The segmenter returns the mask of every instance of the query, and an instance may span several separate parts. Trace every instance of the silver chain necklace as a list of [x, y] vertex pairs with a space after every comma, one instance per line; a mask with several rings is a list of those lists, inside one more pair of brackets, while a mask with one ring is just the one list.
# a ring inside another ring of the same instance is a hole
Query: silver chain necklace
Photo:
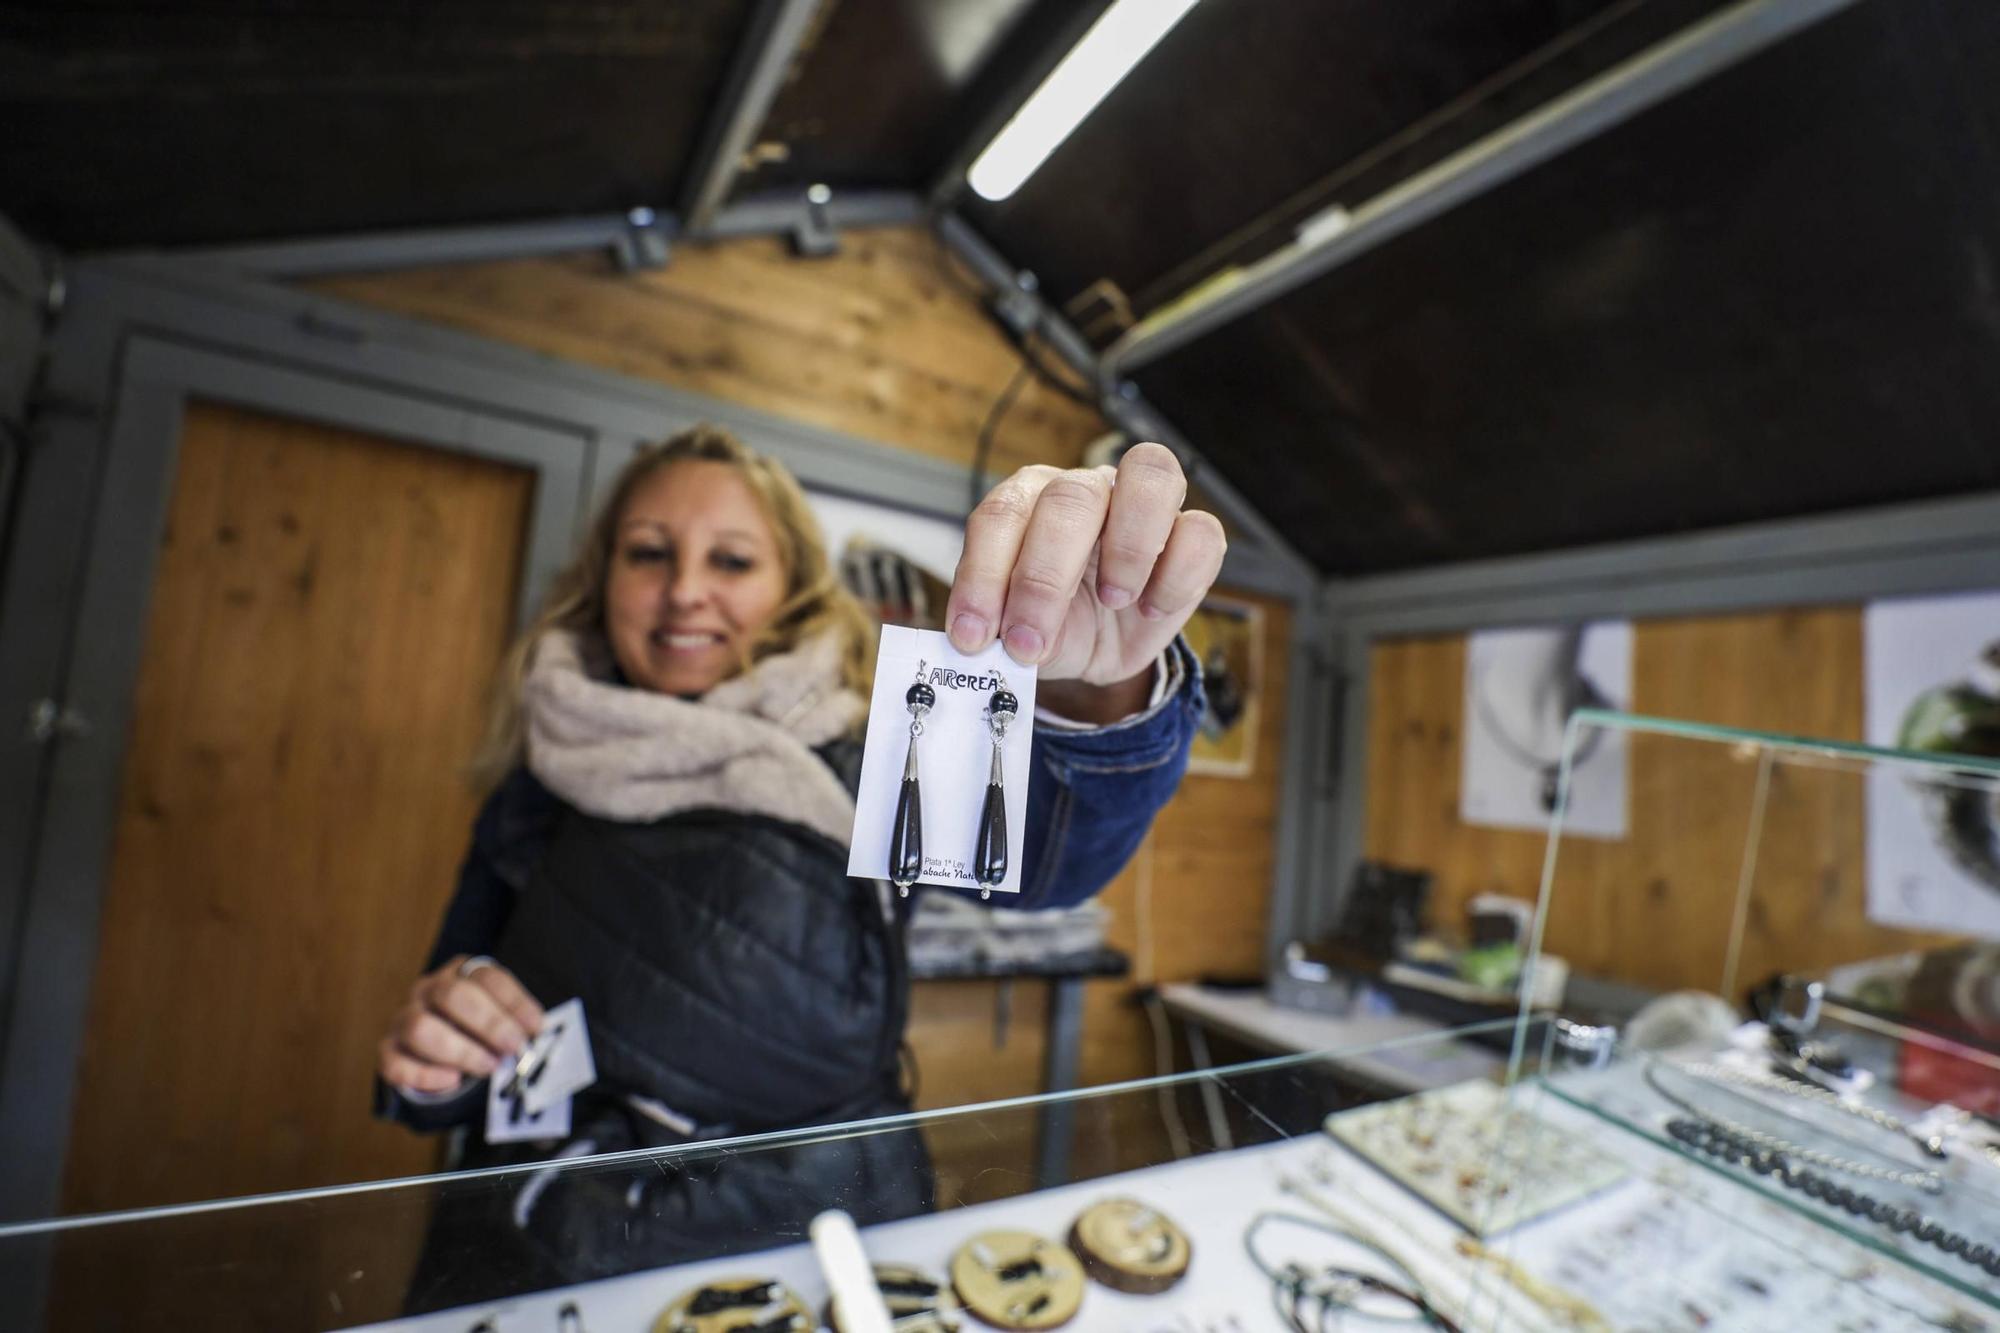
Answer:
[[1674, 1067], [1694, 1078], [1713, 1083], [1726, 1083], [1778, 1092], [1782, 1095], [1824, 1106], [1905, 1138], [1927, 1156], [1939, 1159], [1946, 1158], [1943, 1136], [1919, 1134], [1904, 1121], [1886, 1110], [1846, 1098], [1829, 1089], [1762, 1071], [1741, 1069], [1710, 1062], [1676, 1062]]
[[1682, 1097], [1663, 1085], [1656, 1077], [1658, 1063], [1666, 1063], [1687, 1073], [1689, 1067], [1669, 1062], [1655, 1062], [1646, 1067], [1645, 1080], [1653, 1090], [1684, 1113], [1710, 1122], [1763, 1149], [1830, 1170], [1920, 1189], [1935, 1195], [1943, 1191], [1943, 1180], [1939, 1173], [1929, 1170], [1914, 1171], [1883, 1167], [1851, 1159], [1782, 1138], [1732, 1120]]

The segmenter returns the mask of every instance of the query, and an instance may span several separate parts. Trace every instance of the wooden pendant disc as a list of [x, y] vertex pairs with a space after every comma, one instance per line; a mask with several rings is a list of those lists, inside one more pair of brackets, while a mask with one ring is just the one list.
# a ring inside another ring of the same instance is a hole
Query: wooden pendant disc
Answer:
[[1150, 1295], [1168, 1290], [1186, 1276], [1192, 1257], [1191, 1241], [1175, 1223], [1153, 1208], [1130, 1198], [1115, 1198], [1097, 1202], [1078, 1216], [1069, 1233], [1068, 1242], [1091, 1278], [1112, 1289], [1131, 1294]]
[[781, 1318], [787, 1318], [790, 1333], [809, 1333], [815, 1325], [802, 1300], [780, 1281], [767, 1278], [745, 1277], [718, 1279], [680, 1293], [653, 1322], [652, 1333], [732, 1333]]
[[[874, 1277], [898, 1333], [959, 1333], [962, 1324], [959, 1302], [951, 1288], [921, 1269], [904, 1265], [878, 1264], [873, 1266]], [[845, 1333], [829, 1300], [824, 1322], [835, 1333]]]
[[953, 1256], [950, 1267], [951, 1282], [964, 1307], [983, 1322], [1009, 1331], [1038, 1331], [1060, 1327], [1076, 1315], [1085, 1291], [1085, 1276], [1081, 1263], [1067, 1247], [1025, 1231], [995, 1230], [976, 1235]]

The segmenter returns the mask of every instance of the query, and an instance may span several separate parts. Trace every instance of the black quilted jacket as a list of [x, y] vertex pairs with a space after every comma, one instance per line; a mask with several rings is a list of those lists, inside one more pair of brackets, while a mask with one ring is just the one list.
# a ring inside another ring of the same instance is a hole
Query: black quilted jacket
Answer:
[[[492, 954], [538, 996], [582, 997], [599, 1079], [575, 1100], [568, 1154], [602, 1154], [891, 1115], [908, 1109], [899, 1081], [899, 1048], [909, 1000], [900, 922], [882, 883], [847, 877], [845, 848], [799, 825], [736, 811], [690, 811], [647, 824], [608, 821], [563, 811]], [[562, 1170], [526, 1170], [549, 1146], [470, 1144], [465, 1167], [522, 1166], [484, 1188], [454, 1188], [437, 1210], [408, 1304], [416, 1312], [779, 1243], [781, 1230], [837, 1201], [865, 1223], [911, 1215], [930, 1206], [932, 1178], [920, 1136], [912, 1129], [863, 1136], [803, 1141], [750, 1153], [706, 1152]]]

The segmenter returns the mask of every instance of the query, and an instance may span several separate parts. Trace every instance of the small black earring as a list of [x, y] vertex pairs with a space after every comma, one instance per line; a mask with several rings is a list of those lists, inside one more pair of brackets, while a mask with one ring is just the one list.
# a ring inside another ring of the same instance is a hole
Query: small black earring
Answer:
[[1003, 747], [1007, 728], [1018, 712], [1018, 701], [1002, 681], [989, 700], [987, 719], [992, 738], [992, 748], [988, 783], [984, 799], [975, 852], [975, 875], [981, 886], [981, 899], [990, 898], [992, 887], [1002, 882], [1007, 874], [1009, 853], [1003, 765]]
[[911, 715], [910, 738], [889, 847], [889, 877], [901, 896], [906, 897], [922, 871], [922, 817], [918, 762], [918, 741], [923, 731], [923, 719], [935, 703], [934, 689], [923, 682], [924, 663], [920, 661], [917, 671], [917, 680], [906, 693], [906, 704]]

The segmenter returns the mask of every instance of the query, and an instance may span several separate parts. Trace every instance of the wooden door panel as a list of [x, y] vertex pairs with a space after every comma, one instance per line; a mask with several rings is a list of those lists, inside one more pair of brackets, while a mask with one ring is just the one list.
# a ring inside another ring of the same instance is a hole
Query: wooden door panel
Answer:
[[531, 471], [210, 403], [188, 410], [166, 537], [159, 556], [103, 908], [100, 949], [64, 1180], [64, 1211], [93, 1211], [371, 1179], [429, 1169], [435, 1145], [367, 1116], [375, 1040], [423, 957], [462, 855], [477, 801], [463, 774], [480, 731], [489, 677], [510, 632], [535, 483]]

